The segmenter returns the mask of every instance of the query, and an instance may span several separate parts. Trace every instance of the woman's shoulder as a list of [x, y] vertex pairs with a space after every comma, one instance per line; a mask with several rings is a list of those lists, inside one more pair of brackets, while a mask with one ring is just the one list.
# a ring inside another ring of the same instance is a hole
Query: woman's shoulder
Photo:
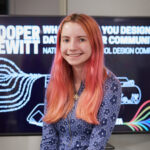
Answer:
[[108, 89], [105, 87], [117, 87], [117, 89], [121, 89], [121, 85], [119, 79], [118, 78], [112, 71], [108, 70], [107, 71], [107, 77], [104, 83], [104, 89]]

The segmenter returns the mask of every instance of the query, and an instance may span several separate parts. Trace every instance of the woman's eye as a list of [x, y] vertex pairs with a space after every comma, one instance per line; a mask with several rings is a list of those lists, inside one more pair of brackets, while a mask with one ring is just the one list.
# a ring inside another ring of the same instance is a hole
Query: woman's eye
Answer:
[[86, 40], [84, 38], [80, 38], [80, 42], [84, 42]]
[[69, 42], [69, 39], [64, 39], [61, 41], [65, 42]]

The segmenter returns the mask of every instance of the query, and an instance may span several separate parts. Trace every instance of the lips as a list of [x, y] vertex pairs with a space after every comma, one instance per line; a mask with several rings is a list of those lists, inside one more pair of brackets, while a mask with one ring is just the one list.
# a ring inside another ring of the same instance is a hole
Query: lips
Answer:
[[73, 57], [77, 57], [83, 54], [81, 53], [74, 53], [70, 54], [67, 54], [67, 56]]

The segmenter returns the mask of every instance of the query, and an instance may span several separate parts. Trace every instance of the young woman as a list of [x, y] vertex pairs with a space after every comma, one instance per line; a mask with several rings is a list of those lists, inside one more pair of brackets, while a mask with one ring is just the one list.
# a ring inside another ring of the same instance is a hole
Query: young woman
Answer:
[[104, 150], [106, 143], [110, 136], [113, 129], [120, 109], [121, 91], [120, 82], [116, 79], [115, 75], [104, 66], [104, 50], [101, 33], [98, 25], [94, 19], [84, 14], [71, 14], [63, 19], [60, 25], [57, 37], [57, 50], [51, 72], [51, 78], [47, 88], [45, 107], [45, 112], [41, 145], [41, 150]]

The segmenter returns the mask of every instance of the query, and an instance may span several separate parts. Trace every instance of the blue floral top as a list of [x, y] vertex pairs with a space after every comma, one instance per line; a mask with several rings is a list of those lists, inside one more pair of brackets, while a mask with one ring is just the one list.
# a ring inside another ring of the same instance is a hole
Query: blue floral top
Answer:
[[[90, 124], [80, 119], [76, 119], [75, 112], [78, 101], [76, 101], [72, 110], [68, 115], [66, 119], [62, 119], [60, 120], [56, 123], [52, 124], [48, 124], [44, 123], [43, 126], [43, 130], [42, 139], [40, 147], [40, 150], [104, 150], [107, 142], [115, 125], [115, 123], [119, 113], [121, 101], [121, 88], [120, 83], [112, 73], [109, 73], [109, 75], [104, 85], [104, 95], [102, 103], [99, 109], [97, 117], [100, 123], [99, 125]], [[79, 96], [81, 94], [84, 89], [84, 84], [82, 83], [78, 92]]]

